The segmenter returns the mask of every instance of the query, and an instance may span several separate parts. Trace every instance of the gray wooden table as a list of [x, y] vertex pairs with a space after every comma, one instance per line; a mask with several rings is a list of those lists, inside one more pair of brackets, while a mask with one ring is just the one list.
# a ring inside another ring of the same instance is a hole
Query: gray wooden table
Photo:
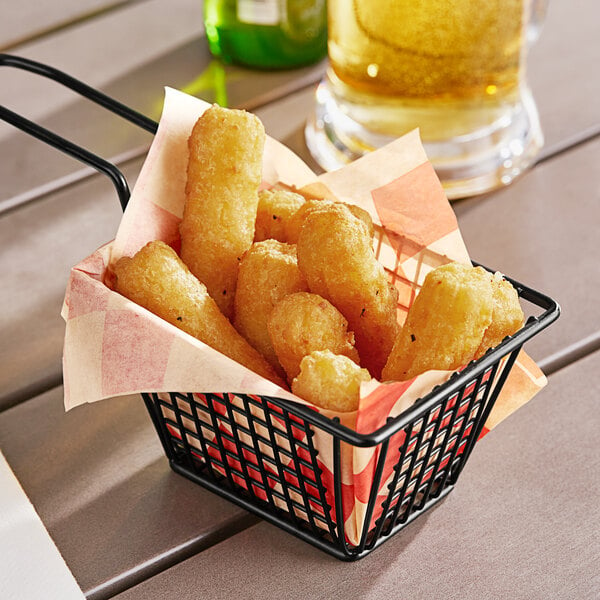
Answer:
[[[62, 406], [61, 357], [64, 325], [59, 315], [69, 267], [113, 237], [122, 212], [110, 183], [72, 160], [0, 122], [0, 268], [2, 272], [0, 370], [0, 447], [83, 591], [90, 598], [312, 597], [319, 598], [600, 598], [599, 423], [596, 404], [600, 387], [600, 255], [596, 244], [600, 213], [600, 81], [595, 74], [600, 58], [597, 36], [600, 7], [594, 0], [552, 1], [542, 36], [530, 54], [529, 75], [547, 142], [538, 165], [506, 189], [453, 204], [471, 256], [557, 298], [564, 311], [559, 321], [526, 347], [549, 375], [549, 387], [479, 443], [455, 489], [443, 503], [357, 564], [342, 564], [171, 472], [140, 398], [113, 399], [65, 413]], [[284, 142], [315, 168], [304, 145], [303, 128], [324, 63], [293, 71], [266, 73], [219, 65], [208, 56], [201, 20], [201, 3], [194, 0], [72, 1], [45, 3], [23, 0], [4, 9], [0, 25], [0, 50], [48, 63], [75, 76], [155, 119], [159, 117], [165, 85], [257, 112], [271, 135]], [[50, 82], [10, 69], [1, 69], [0, 102], [116, 162], [133, 184], [152, 137]]]

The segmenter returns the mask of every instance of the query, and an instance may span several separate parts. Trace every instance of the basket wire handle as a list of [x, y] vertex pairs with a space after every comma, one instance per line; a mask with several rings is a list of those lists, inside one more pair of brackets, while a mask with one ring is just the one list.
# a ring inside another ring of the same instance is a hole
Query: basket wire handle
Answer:
[[[21, 130], [104, 174], [109, 177], [115, 186], [121, 205], [124, 211], [130, 196], [130, 190], [126, 179], [122, 173], [115, 165], [70, 141], [5, 107], [0, 104], [0, 118]], [[80, 95], [105, 108], [151, 133], [155, 134], [158, 127], [156, 122], [69, 75], [48, 65], [10, 54], [0, 54], [0, 66], [8, 66], [28, 71], [51, 79], [76, 92]]]

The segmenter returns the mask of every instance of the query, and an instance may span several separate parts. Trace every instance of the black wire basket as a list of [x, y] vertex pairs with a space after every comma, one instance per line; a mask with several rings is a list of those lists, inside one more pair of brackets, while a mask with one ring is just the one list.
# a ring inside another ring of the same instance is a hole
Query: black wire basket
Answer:
[[[507, 277], [516, 289], [523, 304], [527, 304], [529, 317], [521, 330], [418, 400], [414, 405], [373, 432], [358, 433], [308, 407], [280, 398], [228, 393], [143, 393], [143, 398], [172, 469], [178, 473], [340, 559], [359, 560], [446, 496], [453, 488], [485, 426], [495, 402], [524, 343], [558, 318], [560, 309], [554, 300]], [[114, 184], [123, 209], [130, 197], [127, 182], [116, 166], [11, 111], [0, 106], [0, 118], [107, 175]], [[11, 55], [0, 55], [0, 65], [20, 68], [54, 80], [150, 132], [156, 133], [157, 123], [66, 74], [51, 67]], [[344, 462], [351, 453], [363, 451], [371, 457], [372, 478], [357, 529], [350, 533], [347, 526], [350, 503], [343, 478]]]

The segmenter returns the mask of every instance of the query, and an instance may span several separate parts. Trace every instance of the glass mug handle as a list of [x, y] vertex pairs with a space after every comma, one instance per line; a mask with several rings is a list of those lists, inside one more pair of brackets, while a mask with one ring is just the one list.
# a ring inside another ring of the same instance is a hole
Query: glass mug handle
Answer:
[[531, 47], [539, 38], [545, 19], [548, 7], [549, 0], [529, 0], [526, 40], [529, 47]]

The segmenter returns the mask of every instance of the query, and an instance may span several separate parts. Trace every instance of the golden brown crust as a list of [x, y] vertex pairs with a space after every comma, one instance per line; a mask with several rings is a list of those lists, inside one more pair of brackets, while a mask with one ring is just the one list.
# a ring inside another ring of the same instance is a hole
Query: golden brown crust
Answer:
[[473, 267], [456, 262], [437, 268], [428, 274], [421, 289], [408, 312], [406, 321], [396, 340], [382, 375], [383, 380], [408, 380], [428, 370], [454, 370], [466, 364], [481, 354], [482, 348], [497, 344], [506, 335], [516, 332], [515, 325], [522, 322], [522, 313], [516, 292], [512, 293], [491, 274], [480, 267]]
[[342, 354], [359, 363], [359, 356], [354, 346], [354, 334], [348, 331], [348, 322], [343, 316], [330, 302], [318, 295], [305, 292], [298, 292], [286, 296], [275, 305], [268, 321], [268, 332], [278, 359], [290, 381], [299, 373], [301, 360], [315, 350], [330, 350], [336, 354]]
[[199, 280], [203, 282], [223, 313], [230, 319], [232, 315], [239, 259], [252, 243], [258, 202], [258, 190], [262, 176], [262, 159], [265, 136], [264, 128], [257, 117], [244, 111], [221, 108], [215, 105], [207, 110], [197, 121], [188, 140], [189, 156], [184, 214], [180, 227], [181, 239], [181, 258]]
[[305, 203], [301, 205], [295, 213], [286, 221], [285, 230], [286, 242], [297, 244], [300, 234], [301, 229], [309, 212], [314, 209], [322, 208], [328, 205], [337, 204], [345, 206], [355, 217], [363, 222], [367, 229], [370, 238], [373, 238], [374, 232], [374, 226], [370, 214], [363, 209], [357, 206], [327, 199], [308, 199]]
[[254, 243], [242, 259], [240, 264], [235, 302], [234, 324], [237, 330], [256, 348], [263, 354], [274, 368], [283, 376], [285, 375], [275, 353], [267, 328], [267, 322], [276, 303], [288, 294], [308, 290], [307, 282], [297, 266], [296, 247], [273, 239], [263, 241]]
[[486, 330], [481, 343], [474, 357], [479, 358], [490, 348], [497, 346], [506, 336], [515, 334], [522, 326], [524, 321], [524, 315], [520, 305], [517, 291], [509, 282], [502, 278], [501, 273], [495, 273], [492, 279], [493, 301], [493, 310], [492, 321]]
[[294, 394], [314, 404], [323, 408], [340, 412], [354, 411], [358, 409], [360, 394], [360, 383], [371, 379], [369, 372], [365, 369], [360, 367], [346, 356], [333, 354], [330, 350], [312, 352], [303, 358], [300, 365], [300, 372], [292, 382], [292, 390]]
[[362, 366], [368, 369], [373, 377], [378, 378], [394, 342], [397, 330], [397, 290], [390, 285], [382, 265], [376, 260], [368, 228], [363, 221], [355, 217], [347, 206], [337, 203], [327, 203], [308, 211], [298, 241], [298, 264], [307, 280], [310, 290], [329, 300], [348, 319], [349, 327], [354, 332]]

